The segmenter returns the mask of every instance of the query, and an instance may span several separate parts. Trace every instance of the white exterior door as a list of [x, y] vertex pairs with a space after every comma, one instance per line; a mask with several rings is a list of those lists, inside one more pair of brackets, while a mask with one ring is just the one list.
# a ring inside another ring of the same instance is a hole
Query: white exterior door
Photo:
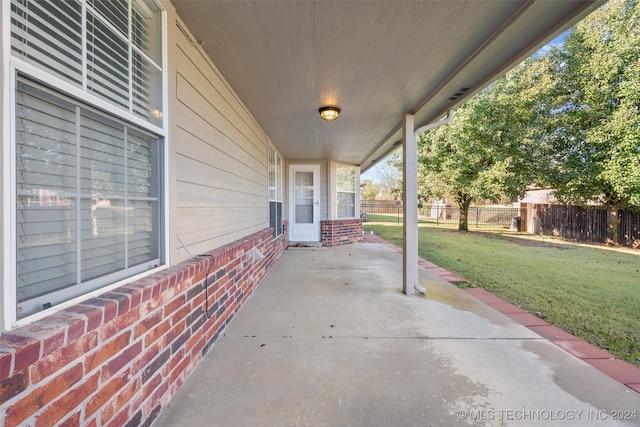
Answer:
[[320, 217], [319, 200], [320, 192], [319, 185], [320, 165], [308, 165], [290, 165], [290, 191], [289, 240], [295, 242], [316, 242], [320, 241]]

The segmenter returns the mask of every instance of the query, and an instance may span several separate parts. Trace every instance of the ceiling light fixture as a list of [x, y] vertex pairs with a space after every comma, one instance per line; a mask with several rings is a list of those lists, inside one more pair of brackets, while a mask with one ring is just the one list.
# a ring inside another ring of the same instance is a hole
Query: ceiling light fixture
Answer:
[[339, 115], [341, 111], [340, 109], [336, 107], [327, 106], [319, 109], [319, 111], [321, 118], [325, 120], [330, 122], [338, 118], [338, 114]]

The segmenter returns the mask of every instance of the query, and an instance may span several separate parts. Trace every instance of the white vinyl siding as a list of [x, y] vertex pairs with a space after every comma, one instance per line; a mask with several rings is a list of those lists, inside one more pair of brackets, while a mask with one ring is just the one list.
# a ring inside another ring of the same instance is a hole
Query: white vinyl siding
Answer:
[[173, 220], [173, 233], [179, 237], [178, 248], [173, 259], [180, 260], [224, 245], [269, 227], [269, 216], [267, 162], [267, 138], [230, 87], [186, 31], [178, 24], [175, 62], [177, 67], [176, 84], [175, 126], [173, 130], [174, 149], [171, 166], [176, 175], [175, 190], [175, 216]]
[[356, 210], [356, 167], [337, 165], [336, 168], [337, 217], [338, 219], [349, 218], [354, 218]]

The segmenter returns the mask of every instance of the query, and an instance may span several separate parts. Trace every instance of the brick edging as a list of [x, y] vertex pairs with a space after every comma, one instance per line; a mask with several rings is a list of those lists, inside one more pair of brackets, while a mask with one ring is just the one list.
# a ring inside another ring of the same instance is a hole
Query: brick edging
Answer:
[[[500, 298], [483, 288], [469, 288], [461, 290], [541, 336], [575, 357], [594, 367], [615, 380], [635, 391], [640, 393], [640, 369], [623, 360], [617, 358], [613, 355], [580, 339], [510, 303]], [[419, 258], [419, 264], [438, 276], [451, 283], [462, 283], [466, 280], [426, 260]], [[373, 234], [364, 233], [363, 243], [380, 243], [401, 254], [403, 249]]]
[[640, 370], [629, 363], [618, 358], [604, 350], [600, 349], [557, 327], [552, 325], [520, 308], [505, 301], [483, 288], [467, 288], [463, 291], [541, 336], [569, 353], [601, 371], [612, 378], [640, 394]]

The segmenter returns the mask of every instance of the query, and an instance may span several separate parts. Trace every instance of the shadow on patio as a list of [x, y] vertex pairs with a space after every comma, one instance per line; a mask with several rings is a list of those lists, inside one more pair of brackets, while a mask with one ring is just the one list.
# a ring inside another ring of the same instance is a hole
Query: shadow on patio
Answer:
[[[402, 257], [386, 245], [365, 243], [334, 248], [299, 248], [289, 249], [213, 346], [207, 356], [153, 425], [157, 427], [190, 425], [211, 426], [344, 426], [559, 425], [639, 425], [640, 395], [428, 271], [420, 268], [421, 285], [427, 289], [427, 295], [407, 296], [401, 293]], [[628, 411], [628, 424], [615, 420], [615, 414], [623, 415]]]

